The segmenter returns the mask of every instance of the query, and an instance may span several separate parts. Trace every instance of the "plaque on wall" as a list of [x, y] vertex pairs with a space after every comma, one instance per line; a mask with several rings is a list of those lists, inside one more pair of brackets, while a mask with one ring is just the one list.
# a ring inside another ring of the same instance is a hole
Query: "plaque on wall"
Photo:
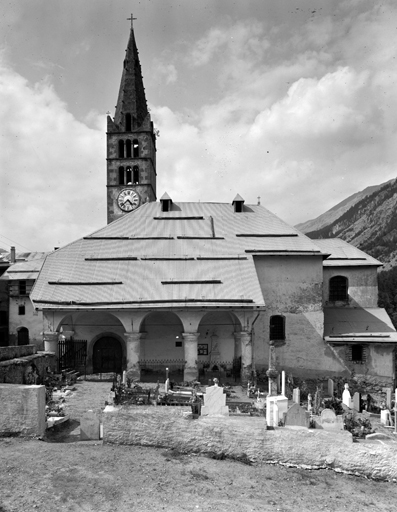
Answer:
[[199, 356], [203, 356], [208, 355], [208, 344], [198, 344], [198, 354]]

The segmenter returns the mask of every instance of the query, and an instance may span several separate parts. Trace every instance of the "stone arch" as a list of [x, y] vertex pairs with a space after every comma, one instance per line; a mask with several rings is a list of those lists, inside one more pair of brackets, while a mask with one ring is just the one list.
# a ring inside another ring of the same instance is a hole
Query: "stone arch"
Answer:
[[213, 311], [205, 314], [199, 323], [198, 330], [200, 334], [199, 339], [198, 362], [221, 361], [232, 363], [235, 357], [239, 355], [236, 351], [236, 339], [235, 334], [242, 330], [241, 322], [233, 312], [223, 311]]
[[178, 360], [184, 358], [183, 340], [182, 333], [184, 332], [183, 323], [178, 315], [169, 311], [159, 311], [157, 312], [151, 312], [146, 315], [141, 322], [139, 331], [142, 333], [141, 344], [141, 359], [145, 360]]

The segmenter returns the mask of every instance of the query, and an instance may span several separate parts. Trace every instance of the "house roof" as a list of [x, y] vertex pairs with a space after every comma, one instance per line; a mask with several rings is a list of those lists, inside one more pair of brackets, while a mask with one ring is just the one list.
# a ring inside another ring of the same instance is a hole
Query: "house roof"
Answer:
[[264, 302], [254, 263], [254, 255], [282, 254], [315, 255], [322, 257], [322, 252], [314, 242], [261, 206], [257, 205], [244, 206], [243, 212], [236, 213], [232, 204], [210, 203], [173, 203], [171, 212], [162, 212], [160, 202], [150, 202], [90, 235], [52, 253], [47, 258], [34, 287], [31, 298], [36, 307], [53, 309], [120, 308], [177, 307], [187, 306], [213, 307], [217, 306], [249, 308], [264, 307]]
[[324, 309], [324, 337], [326, 341], [338, 343], [360, 342], [371, 343], [397, 343], [397, 333], [388, 315], [384, 309], [380, 308], [327, 308]]
[[382, 266], [382, 263], [354, 246], [337, 237], [333, 239], [319, 239], [313, 240], [319, 247], [322, 251], [331, 254], [328, 258], [324, 260], [323, 264], [325, 267], [344, 266]]
[[[0, 279], [13, 280], [27, 280], [31, 279], [36, 280], [42, 266], [44, 262], [45, 257], [44, 256], [40, 258], [16, 263], [11, 265], [7, 270], [0, 278]], [[46, 255], [48, 253], [37, 253]]]

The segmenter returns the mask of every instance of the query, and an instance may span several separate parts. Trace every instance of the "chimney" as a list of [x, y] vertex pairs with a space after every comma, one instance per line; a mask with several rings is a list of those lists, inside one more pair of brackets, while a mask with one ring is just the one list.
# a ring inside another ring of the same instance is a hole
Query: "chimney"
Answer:
[[10, 251], [10, 261], [11, 263], [15, 263], [16, 261], [16, 257], [15, 246], [11, 246]]

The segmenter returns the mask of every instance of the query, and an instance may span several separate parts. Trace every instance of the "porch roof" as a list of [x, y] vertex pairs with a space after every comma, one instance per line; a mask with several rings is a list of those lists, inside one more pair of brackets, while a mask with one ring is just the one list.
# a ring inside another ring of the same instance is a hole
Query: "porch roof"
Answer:
[[329, 253], [329, 257], [323, 261], [323, 266], [326, 267], [355, 266], [382, 266], [383, 264], [368, 254], [365, 253], [359, 249], [339, 238], [332, 239], [317, 239], [312, 241], [324, 252]]
[[380, 308], [325, 308], [324, 313], [324, 338], [327, 342], [336, 343], [352, 343], [356, 342], [365, 343], [397, 343], [397, 333], [388, 315], [384, 309]]

